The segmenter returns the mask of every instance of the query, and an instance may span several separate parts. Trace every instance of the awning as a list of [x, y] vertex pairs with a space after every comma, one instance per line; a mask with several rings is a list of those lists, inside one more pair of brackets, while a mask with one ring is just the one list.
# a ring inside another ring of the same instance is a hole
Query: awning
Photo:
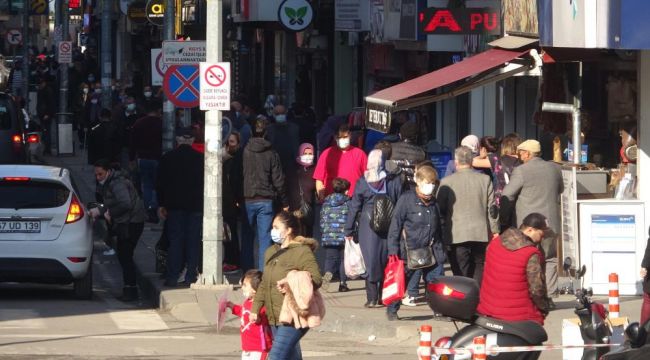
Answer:
[[[475, 88], [510, 77], [514, 75], [531, 69], [535, 63], [534, 59], [528, 56], [521, 58], [531, 50], [512, 51], [500, 49], [490, 49], [459, 62], [413, 79], [377, 92], [365, 98], [367, 110], [366, 121], [368, 126], [379, 131], [387, 131], [391, 120], [391, 113], [454, 97], [470, 91]], [[456, 86], [443, 93], [435, 93], [434, 90], [457, 83]], [[517, 64], [509, 67], [503, 71], [499, 71], [503, 66]]]

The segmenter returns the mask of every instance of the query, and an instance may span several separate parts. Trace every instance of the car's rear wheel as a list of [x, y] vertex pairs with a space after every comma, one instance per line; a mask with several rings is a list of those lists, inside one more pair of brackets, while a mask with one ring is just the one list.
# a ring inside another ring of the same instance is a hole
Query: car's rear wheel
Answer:
[[88, 300], [92, 298], [92, 292], [93, 294], [92, 287], [93, 283], [92, 274], [92, 260], [85, 275], [85, 276], [79, 279], [75, 280], [73, 284], [74, 288], [74, 292], [75, 298], [82, 300]]

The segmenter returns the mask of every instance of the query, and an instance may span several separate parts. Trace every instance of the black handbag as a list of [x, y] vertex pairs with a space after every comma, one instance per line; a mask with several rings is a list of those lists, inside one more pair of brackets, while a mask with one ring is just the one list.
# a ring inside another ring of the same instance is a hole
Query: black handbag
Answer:
[[433, 239], [427, 246], [419, 248], [413, 249], [409, 249], [405, 231], [403, 231], [404, 241], [405, 246], [407, 254], [407, 259], [406, 264], [408, 269], [413, 270], [430, 267], [435, 265], [436, 261], [432, 251]]
[[370, 226], [373, 231], [377, 234], [382, 236], [387, 234], [390, 226], [392, 215], [395, 206], [387, 194], [377, 194], [375, 196], [371, 219], [370, 220]]
[[304, 194], [300, 181], [298, 181], [300, 196], [300, 206], [298, 210], [300, 212], [303, 222], [308, 223], [306, 224], [311, 224], [313, 219], [313, 210], [312, 205], [311, 205], [307, 202], [304, 199]]

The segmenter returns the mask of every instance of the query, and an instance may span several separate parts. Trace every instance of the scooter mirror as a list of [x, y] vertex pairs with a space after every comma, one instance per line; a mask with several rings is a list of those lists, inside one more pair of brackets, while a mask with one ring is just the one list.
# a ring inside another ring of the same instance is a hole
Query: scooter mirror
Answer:
[[577, 278], [581, 278], [585, 275], [586, 271], [586, 265], [583, 265], [580, 270], [577, 274], [576, 276]]

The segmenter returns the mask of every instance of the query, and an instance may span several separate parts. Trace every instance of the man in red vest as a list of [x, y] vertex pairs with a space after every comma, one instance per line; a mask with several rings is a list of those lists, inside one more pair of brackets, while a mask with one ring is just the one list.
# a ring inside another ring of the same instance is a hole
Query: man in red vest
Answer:
[[480, 302], [477, 309], [479, 314], [507, 321], [520, 321], [529, 320], [537, 322], [542, 326], [549, 309], [545, 279], [544, 258], [538, 246], [549, 229], [547, 218], [539, 213], [532, 213], [525, 217], [519, 229], [513, 228], [508, 229], [500, 235], [493, 238], [487, 248], [485, 267], [480, 292]]

